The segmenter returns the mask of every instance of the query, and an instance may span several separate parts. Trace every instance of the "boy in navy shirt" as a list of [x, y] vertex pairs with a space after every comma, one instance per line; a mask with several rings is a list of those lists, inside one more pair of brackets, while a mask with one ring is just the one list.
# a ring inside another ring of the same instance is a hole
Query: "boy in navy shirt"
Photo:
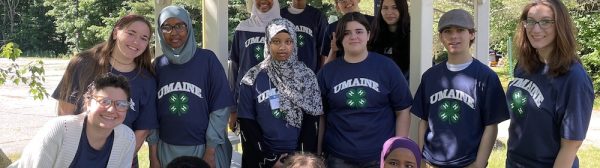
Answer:
[[456, 9], [447, 12], [440, 19], [438, 27], [440, 41], [448, 51], [448, 60], [429, 69], [423, 74], [421, 83], [415, 95], [412, 112], [421, 119], [419, 123], [419, 144], [423, 151], [423, 157], [428, 165], [438, 167], [485, 167], [497, 135], [497, 124], [509, 118], [506, 101], [499, 101], [504, 95], [500, 82], [495, 72], [485, 65], [472, 57], [469, 51], [470, 46], [473, 42], [475, 30], [472, 16], [464, 10]]
[[306, 0], [290, 0], [292, 4], [288, 7], [282, 8], [280, 12], [281, 17], [286, 18], [294, 24], [296, 25], [297, 36], [298, 58], [301, 61], [315, 73], [320, 69], [320, 62], [319, 51], [323, 37], [325, 33], [325, 30], [328, 25], [325, 15], [317, 9], [307, 4]]

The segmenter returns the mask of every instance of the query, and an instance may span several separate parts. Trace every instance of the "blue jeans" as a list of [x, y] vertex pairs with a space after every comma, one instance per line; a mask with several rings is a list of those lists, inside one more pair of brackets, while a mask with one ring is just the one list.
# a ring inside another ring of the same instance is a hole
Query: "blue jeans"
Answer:
[[346, 160], [330, 155], [329, 155], [326, 160], [327, 167], [332, 168], [379, 168], [380, 166], [380, 162], [379, 160], [375, 160], [362, 162], [352, 161]]

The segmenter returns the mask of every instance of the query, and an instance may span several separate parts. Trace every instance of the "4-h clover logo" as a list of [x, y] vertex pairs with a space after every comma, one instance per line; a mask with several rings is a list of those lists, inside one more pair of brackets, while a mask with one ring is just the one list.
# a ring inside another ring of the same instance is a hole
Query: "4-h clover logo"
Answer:
[[304, 40], [305, 42], [305, 38], [302, 34], [298, 33], [297, 38], [298, 42], [297, 43], [298, 48], [303, 47], [305, 43]]
[[257, 45], [254, 49], [254, 55], [258, 62], [262, 62], [260, 61], [264, 60], [264, 46], [262, 45]]
[[516, 90], [518, 91], [513, 92], [511, 96], [510, 109], [511, 107], [512, 112], [516, 113], [518, 117], [519, 116], [523, 116], [525, 112], [524, 109], [525, 104], [527, 100], [527, 97], [523, 94], [521, 90]]
[[279, 118], [278, 119], [283, 117], [285, 113], [279, 109], [275, 109], [273, 111], [272, 109], [272, 114], [275, 118]]
[[188, 112], [189, 108], [188, 104], [187, 104], [189, 100], [185, 93], [178, 94], [174, 93], [169, 98], [169, 104], [170, 102], [169, 111], [173, 114], [180, 116]]
[[347, 99], [346, 102], [347, 105], [354, 108], [362, 108], [366, 106], [367, 102], [366, 97], [365, 99], [366, 93], [367, 92], [360, 88], [356, 88], [358, 89], [349, 89], [349, 90], [346, 94]]
[[460, 119], [460, 109], [459, 102], [454, 100], [445, 100], [440, 107], [439, 114], [440, 119], [443, 121], [447, 121], [451, 124], [457, 123]]

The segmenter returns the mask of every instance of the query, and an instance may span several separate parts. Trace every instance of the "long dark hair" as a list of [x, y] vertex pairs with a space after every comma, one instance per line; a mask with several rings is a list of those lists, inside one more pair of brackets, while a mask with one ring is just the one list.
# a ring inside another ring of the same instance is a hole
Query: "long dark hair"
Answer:
[[[406, 0], [393, 0], [399, 13], [399, 18], [396, 24], [396, 30], [393, 34], [389, 29], [388, 25], [383, 18], [381, 12], [383, 5], [384, 0], [380, 0], [378, 11], [376, 13], [375, 20], [373, 24], [371, 29], [372, 31], [368, 46], [369, 50], [382, 54], [384, 54], [384, 50], [391, 45], [393, 56], [392, 54], [392, 59], [400, 66], [403, 71], [408, 70], [410, 61], [409, 49], [410, 35], [410, 17], [408, 9], [408, 5]], [[401, 50], [408, 50], [406, 51], [399, 51]]]
[[[87, 86], [99, 76], [103, 74], [107, 73], [110, 65], [109, 61], [111, 57], [114, 48], [116, 44], [116, 40], [113, 38], [116, 31], [125, 29], [131, 24], [137, 21], [145, 23], [149, 27], [149, 32], [153, 32], [151, 25], [143, 16], [137, 15], [127, 15], [116, 22], [107, 40], [83, 52], [77, 54], [71, 59], [63, 76], [59, 87], [60, 93], [58, 96], [58, 100], [75, 100], [79, 101], [87, 90]], [[143, 53], [134, 59], [135, 62], [139, 69], [138, 74], [141, 74], [141, 70], [144, 69], [148, 70], [154, 76], [154, 69], [151, 63], [153, 56], [148, 43]], [[76, 94], [72, 96], [73, 90], [73, 86], [77, 86]], [[78, 79], [78, 81], [73, 81], [74, 77]]]
[[579, 58], [576, 53], [577, 45], [575, 39], [575, 30], [573, 23], [566, 7], [560, 0], [537, 0], [525, 6], [520, 16], [519, 22], [517, 26], [517, 31], [515, 41], [515, 53], [518, 57], [518, 66], [523, 69], [528, 73], [533, 73], [540, 69], [543, 65], [543, 63], [540, 59], [537, 51], [531, 44], [527, 36], [527, 31], [523, 23], [527, 18], [528, 13], [531, 8], [538, 5], [544, 5], [549, 7], [553, 10], [555, 23], [554, 23], [552, 28], [556, 28], [553, 50], [547, 59], [547, 63], [549, 67], [548, 74], [553, 77], [566, 73], [574, 61], [579, 62]]

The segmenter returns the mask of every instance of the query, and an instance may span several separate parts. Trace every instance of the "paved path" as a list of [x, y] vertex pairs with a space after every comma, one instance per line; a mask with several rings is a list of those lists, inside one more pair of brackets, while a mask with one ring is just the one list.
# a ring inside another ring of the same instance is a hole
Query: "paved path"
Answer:
[[[0, 149], [7, 153], [19, 153], [22, 149], [37, 132], [40, 127], [48, 120], [56, 116], [56, 101], [50, 97], [42, 101], [35, 100], [29, 95], [27, 86], [20, 85], [16, 86], [8, 81], [4, 86], [0, 86]], [[46, 74], [46, 80], [44, 86], [50, 94], [53, 92], [61, 77], [68, 63], [68, 60], [56, 59], [44, 59]], [[600, 148], [600, 112], [597, 111], [593, 113], [589, 130], [584, 145], [594, 145]], [[498, 138], [504, 140], [508, 139], [508, 121], [500, 123]], [[10, 61], [0, 57], [0, 66], [4, 67]], [[18, 64], [27, 63], [33, 59], [21, 59]]]

